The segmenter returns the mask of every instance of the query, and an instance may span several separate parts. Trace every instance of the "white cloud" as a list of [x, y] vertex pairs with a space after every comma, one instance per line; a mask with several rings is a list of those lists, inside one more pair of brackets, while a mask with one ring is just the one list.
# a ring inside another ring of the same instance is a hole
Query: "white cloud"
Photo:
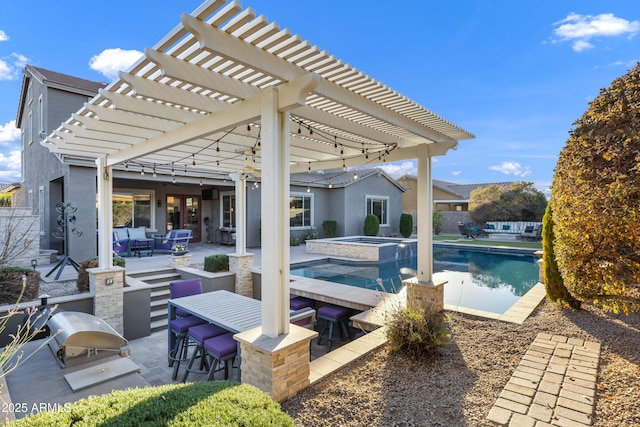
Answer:
[[21, 176], [20, 175], [21, 166], [20, 165], [21, 160], [21, 155], [20, 150], [15, 150], [6, 155], [0, 152], [0, 182], [8, 183], [20, 181]]
[[135, 50], [125, 50], [118, 48], [106, 49], [99, 54], [92, 57], [89, 63], [90, 68], [97, 71], [113, 81], [117, 79], [117, 75], [119, 71], [127, 69], [135, 63], [143, 54], [142, 52]]
[[7, 34], [4, 31], [0, 30], [0, 42], [9, 40], [9, 38]]
[[574, 13], [570, 13], [567, 17], [560, 21], [553, 23], [554, 28], [553, 32], [559, 41], [573, 41], [572, 47], [574, 51], [579, 52], [593, 48], [593, 44], [589, 42], [591, 39], [599, 37], [614, 37], [626, 35], [631, 38], [640, 31], [640, 21], [630, 21], [615, 16], [611, 13], [596, 15], [582, 15]]
[[454, 171], [450, 173], [453, 174], [451, 175], [458, 176], [462, 174], [462, 171]]
[[7, 80], [14, 80], [18, 78], [20, 74], [20, 70], [25, 66], [29, 59], [23, 55], [17, 53], [13, 53], [7, 58], [0, 59], [0, 81]]
[[3, 126], [0, 125], [0, 143], [11, 142], [19, 142], [20, 138], [20, 131], [15, 125], [15, 120], [13, 120]]
[[385, 171], [389, 175], [394, 179], [399, 177], [405, 174], [417, 175], [417, 167], [415, 162], [410, 161], [406, 161], [401, 163], [389, 163], [379, 164], [375, 167], [379, 167]]
[[589, 42], [584, 40], [579, 40], [575, 42], [574, 42], [572, 46], [572, 49], [576, 52], [580, 52], [594, 48], [595, 46]]
[[519, 177], [524, 177], [531, 174], [531, 171], [529, 167], [524, 167], [517, 162], [503, 162], [499, 165], [494, 165], [487, 168], [494, 171], [500, 172], [506, 175], [511, 175]]

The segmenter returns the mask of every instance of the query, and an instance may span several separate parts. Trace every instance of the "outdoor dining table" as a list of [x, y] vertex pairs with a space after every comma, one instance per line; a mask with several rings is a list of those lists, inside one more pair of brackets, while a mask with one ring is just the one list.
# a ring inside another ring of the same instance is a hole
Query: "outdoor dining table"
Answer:
[[[176, 318], [176, 308], [179, 308], [208, 322], [216, 325], [235, 333], [241, 332], [252, 329], [261, 325], [261, 301], [224, 290], [220, 290], [168, 300], [168, 316], [170, 321]], [[168, 329], [168, 350], [174, 347], [176, 337]]]

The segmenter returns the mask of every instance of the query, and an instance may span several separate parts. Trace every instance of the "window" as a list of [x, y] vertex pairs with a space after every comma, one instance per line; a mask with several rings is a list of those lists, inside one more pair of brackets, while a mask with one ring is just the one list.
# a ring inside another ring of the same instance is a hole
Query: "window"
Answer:
[[28, 123], [26, 133], [27, 141], [30, 146], [33, 142], [33, 116], [32, 111], [29, 111], [28, 116]]
[[389, 198], [381, 196], [366, 196], [366, 215], [372, 214], [378, 217], [381, 226], [388, 226], [388, 204]]
[[227, 193], [222, 195], [221, 202], [221, 210], [222, 214], [220, 219], [221, 223], [220, 226], [223, 228], [235, 228], [236, 225], [235, 204], [236, 201], [234, 193]]
[[313, 227], [313, 195], [307, 194], [298, 194], [292, 193], [290, 197], [290, 228]]
[[148, 191], [140, 191], [114, 190], [112, 198], [113, 222], [113, 227], [140, 227], [153, 228], [155, 221], [153, 215], [152, 204], [155, 193]]

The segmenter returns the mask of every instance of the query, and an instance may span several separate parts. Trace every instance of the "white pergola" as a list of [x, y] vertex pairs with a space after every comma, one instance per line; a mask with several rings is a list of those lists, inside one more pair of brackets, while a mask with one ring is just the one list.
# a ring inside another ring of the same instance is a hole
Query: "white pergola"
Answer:
[[247, 175], [260, 175], [262, 183], [261, 223], [271, 225], [262, 229], [262, 276], [263, 334], [272, 337], [288, 333], [289, 261], [289, 173], [332, 169], [417, 158], [418, 176], [419, 282], [432, 282], [431, 219], [431, 158], [456, 148], [459, 140], [470, 139], [473, 135], [322, 50], [254, 12], [251, 8], [243, 9], [238, 1], [208, 0], [190, 15], [183, 14], [178, 25], [153, 47], [146, 49], [142, 58], [71, 117], [42, 142], [49, 150], [62, 156], [93, 158], [98, 166], [99, 269], [111, 268], [112, 186], [112, 168], [211, 178], [231, 176], [236, 182], [238, 213], [237, 254], [245, 254], [244, 196]]

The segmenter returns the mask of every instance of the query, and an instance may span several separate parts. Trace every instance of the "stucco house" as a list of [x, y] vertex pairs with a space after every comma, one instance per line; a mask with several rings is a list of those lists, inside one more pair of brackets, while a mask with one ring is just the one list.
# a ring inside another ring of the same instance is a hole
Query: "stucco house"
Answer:
[[[16, 206], [27, 207], [40, 216], [40, 247], [55, 249], [79, 261], [97, 256], [96, 165], [93, 160], [73, 154], [53, 154], [40, 142], [105, 87], [104, 83], [94, 82], [33, 66], [28, 64], [24, 70], [16, 122], [22, 133], [22, 181], [12, 186]], [[125, 164], [113, 168], [113, 227], [144, 227], [150, 233], [163, 233], [176, 228], [191, 229], [194, 243], [232, 241], [235, 224], [235, 184], [229, 177], [207, 178], [198, 173], [191, 161], [172, 162], [171, 170]], [[337, 220], [339, 236], [361, 234], [365, 215], [372, 212], [380, 217], [382, 235], [398, 234], [399, 218], [402, 212], [402, 194], [405, 189], [380, 169], [340, 170], [291, 174], [290, 223], [291, 235], [303, 240], [312, 228], [322, 233], [322, 221]], [[260, 246], [261, 207], [260, 176], [248, 175], [246, 196], [247, 218], [246, 242], [248, 247]], [[65, 224], [65, 228], [76, 230], [69, 238], [69, 248], [64, 248], [65, 240], [54, 237], [54, 230], [59, 227], [60, 213], [55, 207], [60, 203], [77, 205], [73, 224]], [[89, 132], [86, 136], [104, 144], [98, 132]]]

